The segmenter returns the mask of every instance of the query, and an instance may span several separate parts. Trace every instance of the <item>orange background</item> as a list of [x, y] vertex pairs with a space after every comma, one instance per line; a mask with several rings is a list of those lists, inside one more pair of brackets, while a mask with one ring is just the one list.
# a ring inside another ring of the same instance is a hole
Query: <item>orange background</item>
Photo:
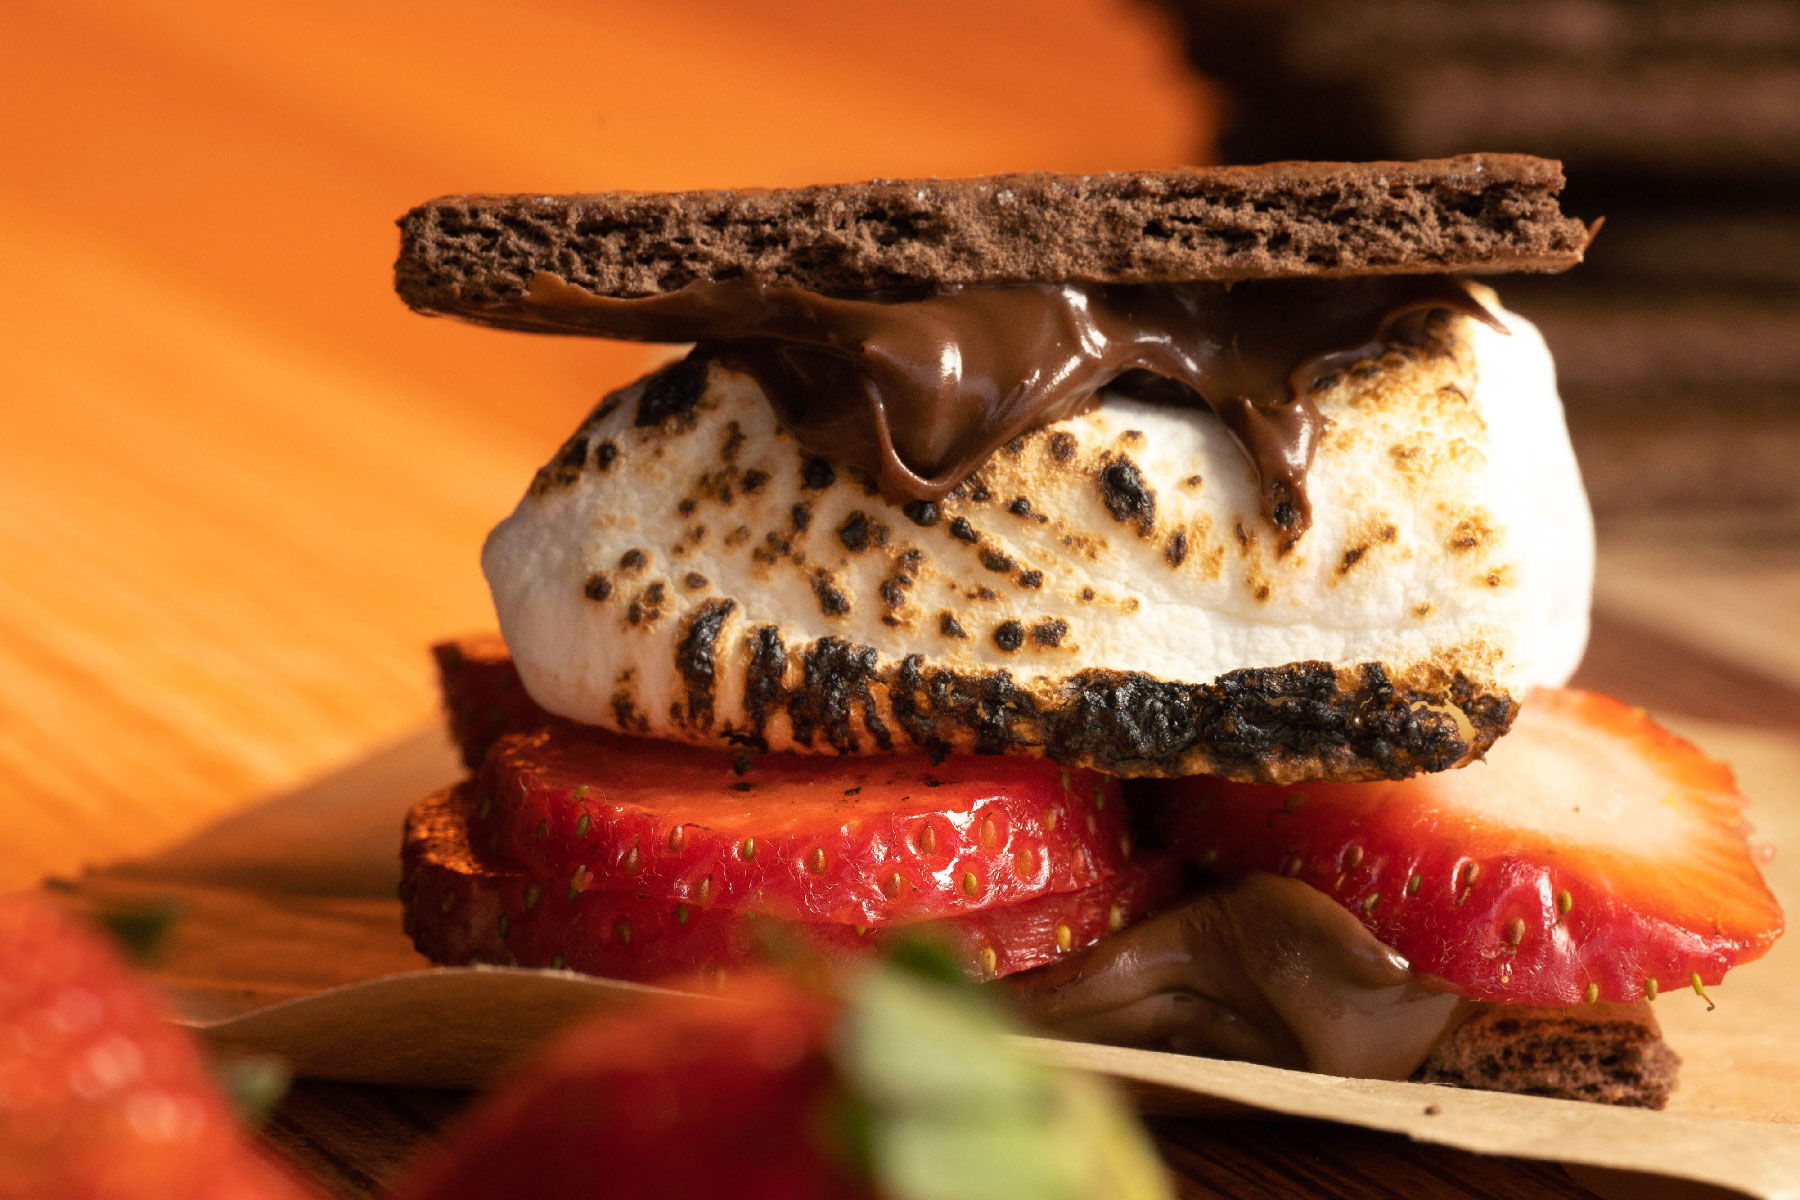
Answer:
[[906, 4], [701, 0], [642, 2], [382, 0], [7, 0], [0, 8], [0, 806], [0, 886], [152, 849], [256, 798], [368, 753], [432, 719], [435, 703], [424, 647], [435, 637], [492, 624], [476, 553], [485, 530], [508, 511], [534, 468], [600, 393], [643, 364], [639, 347], [504, 335], [411, 316], [389, 293], [396, 215], [438, 193], [785, 184], [869, 176], [1154, 167], [1192, 160], [1205, 135], [1207, 97], [1183, 74], [1174, 38], [1147, 4], [1130, 0], [935, 0]]

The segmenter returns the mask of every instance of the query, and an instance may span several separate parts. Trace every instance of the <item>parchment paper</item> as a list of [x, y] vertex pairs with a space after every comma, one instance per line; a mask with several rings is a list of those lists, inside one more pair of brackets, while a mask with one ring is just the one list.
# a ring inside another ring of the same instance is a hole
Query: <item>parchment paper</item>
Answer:
[[[643, 987], [560, 972], [491, 968], [431, 969], [401, 935], [395, 891], [399, 821], [413, 800], [461, 773], [441, 733], [426, 731], [339, 774], [226, 821], [158, 858], [89, 874], [77, 889], [87, 903], [113, 905], [172, 895], [184, 908], [159, 975], [180, 1016], [222, 1049], [279, 1055], [308, 1077], [442, 1086], [478, 1086], [569, 1020], [644, 991]], [[1790, 938], [1712, 991], [1714, 1012], [1690, 992], [1670, 990], [1657, 1001], [1656, 1015], [1684, 1062], [1680, 1088], [1666, 1113], [1390, 1082], [1361, 1081], [1176, 1055], [1033, 1039], [1025, 1042], [1046, 1059], [1106, 1074], [1123, 1083], [1146, 1111], [1209, 1114], [1249, 1111], [1339, 1121], [1465, 1149], [1565, 1162], [1581, 1182], [1604, 1195], [1681, 1195], [1681, 1179], [1755, 1196], [1800, 1200], [1800, 945]], [[1771, 884], [1791, 912], [1800, 906], [1800, 740], [1726, 727], [1670, 722], [1734, 766], [1752, 805], [1759, 838], [1788, 848], [1767, 868]]]

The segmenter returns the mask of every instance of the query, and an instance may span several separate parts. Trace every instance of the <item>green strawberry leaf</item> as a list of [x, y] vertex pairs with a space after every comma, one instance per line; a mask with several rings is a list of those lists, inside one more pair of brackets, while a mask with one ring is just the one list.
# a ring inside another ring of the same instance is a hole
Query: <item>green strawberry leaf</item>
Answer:
[[1162, 1166], [1135, 1119], [1104, 1084], [1089, 1076], [1054, 1070], [1031, 1060], [1005, 1036], [1010, 1031], [987, 996], [965, 982], [950, 984], [935, 976], [884, 967], [869, 971], [850, 992], [837, 1052], [839, 1069], [862, 1120], [860, 1137], [878, 1194], [889, 1200], [1076, 1200], [1098, 1195], [1130, 1200], [1162, 1200], [1170, 1195]]
[[291, 1073], [286, 1064], [277, 1059], [265, 1056], [246, 1056], [213, 1061], [213, 1072], [242, 1123], [251, 1128], [261, 1127], [286, 1095], [291, 1081]]

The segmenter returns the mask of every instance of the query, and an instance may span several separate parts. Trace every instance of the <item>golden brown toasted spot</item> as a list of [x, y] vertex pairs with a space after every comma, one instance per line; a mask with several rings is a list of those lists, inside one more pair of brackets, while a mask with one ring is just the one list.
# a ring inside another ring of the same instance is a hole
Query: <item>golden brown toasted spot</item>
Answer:
[[697, 590], [705, 588], [710, 584], [706, 576], [698, 572], [689, 571], [684, 577], [683, 582], [684, 587], [689, 590]]
[[729, 547], [734, 547], [742, 545], [751, 539], [752, 533], [747, 525], [739, 525], [729, 532], [724, 540], [724, 544]]
[[647, 564], [648, 559], [646, 554], [643, 550], [634, 548], [625, 552], [621, 556], [619, 563], [620, 571], [635, 572], [642, 570]]
[[1446, 541], [1447, 548], [1456, 552], [1465, 552], [1478, 549], [1493, 539], [1494, 531], [1483, 513], [1478, 512], [1463, 517], [1457, 521]]
[[1413, 607], [1413, 615], [1418, 618], [1423, 619], [1429, 616], [1433, 610], [1432, 604], [1428, 602], [1421, 602]]
[[1021, 572], [1016, 578], [1017, 583], [1023, 588], [1032, 589], [1041, 589], [1044, 577], [1042, 572], [1038, 570], [1027, 570]]
[[1202, 487], [1204, 481], [1202, 476], [1198, 474], [1194, 474], [1185, 478], [1182, 482], [1182, 486], [1188, 490], [1197, 490]]
[[966, 639], [968, 635], [959, 621], [954, 614], [947, 610], [939, 613], [939, 626], [940, 632], [943, 636], [958, 639]]
[[1032, 626], [1031, 636], [1038, 644], [1048, 647], [1059, 647], [1069, 630], [1068, 622], [1059, 618], [1047, 618]]
[[1025, 634], [1023, 623], [1017, 620], [1008, 620], [996, 626], [992, 635], [995, 645], [1000, 649], [1007, 652], [1016, 651], [1023, 645]]
[[609, 579], [602, 573], [595, 573], [589, 576], [584, 586], [583, 591], [587, 598], [596, 602], [605, 601], [610, 595], [612, 591], [612, 585]]
[[1141, 430], [1125, 430], [1119, 434], [1119, 440], [1127, 445], [1138, 446], [1144, 442], [1145, 436]]
[[1218, 543], [1213, 543], [1208, 545], [1196, 560], [1197, 567], [1189, 570], [1197, 570], [1205, 579], [1216, 579], [1223, 575], [1226, 550], [1225, 545]]
[[1074, 435], [1065, 430], [1053, 432], [1047, 441], [1047, 448], [1051, 457], [1059, 464], [1066, 464], [1073, 459], [1078, 447], [1078, 441]]
[[1514, 575], [1513, 568], [1509, 566], [1501, 566], [1491, 570], [1483, 577], [1482, 582], [1489, 588], [1499, 588], [1511, 585], [1514, 581]]
[[1359, 545], [1347, 549], [1341, 559], [1337, 573], [1344, 576], [1361, 561], [1369, 549], [1368, 545]]

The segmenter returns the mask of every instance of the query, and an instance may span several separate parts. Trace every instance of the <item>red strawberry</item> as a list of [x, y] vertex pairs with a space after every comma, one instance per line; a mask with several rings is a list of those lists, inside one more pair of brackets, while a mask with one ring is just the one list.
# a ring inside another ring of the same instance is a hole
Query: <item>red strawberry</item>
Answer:
[[958, 756], [934, 765], [921, 754], [846, 758], [781, 754], [759, 756], [739, 775], [730, 754], [561, 725], [531, 734], [505, 737], [488, 753], [472, 835], [477, 846], [534, 874], [588, 890], [643, 896], [702, 908], [760, 912], [794, 920], [882, 926], [972, 911], [1092, 886], [1127, 860], [1129, 849], [1117, 783], [1101, 775], [1036, 759]]
[[505, 734], [540, 729], [556, 720], [536, 704], [525, 690], [504, 642], [497, 634], [481, 634], [433, 645], [432, 649], [451, 735], [467, 767], [478, 768], [492, 743]]
[[544, 1055], [472, 1114], [398, 1191], [398, 1200], [586, 1200], [599, 1197], [682, 1200], [728, 1195], [737, 1200], [852, 1200], [868, 1197], [1105, 1197], [1109, 1200], [1170, 1200], [1167, 1176], [1134, 1116], [1097, 1078], [1035, 1063], [1013, 1039], [986, 997], [938, 978], [922, 955], [911, 966], [817, 973], [834, 994], [808, 992], [758, 971], [739, 977], [726, 998], [658, 994], [599, 1016], [557, 1039]]
[[[535, 966], [560, 966], [615, 978], [652, 979], [742, 963], [758, 956], [767, 944], [768, 913], [732, 912], [683, 901], [572, 886], [565, 874], [546, 879], [473, 851], [467, 838], [473, 788], [466, 784], [416, 805], [407, 822], [403, 895], [407, 902], [407, 928], [420, 950], [436, 961], [458, 964], [476, 960]], [[1057, 893], [944, 918], [872, 928], [837, 922], [805, 922], [788, 925], [789, 933], [819, 947], [866, 953], [902, 933], [941, 941], [973, 977], [996, 977], [1048, 963], [1166, 905], [1180, 891], [1179, 869], [1167, 856], [1147, 856], [1077, 892]]]
[[0, 1197], [44, 1200], [298, 1200], [308, 1194], [249, 1146], [189, 1035], [164, 1019], [150, 988], [131, 973], [99, 937], [43, 896], [28, 894], [0, 899]]
[[1167, 783], [1161, 821], [1171, 846], [1228, 876], [1261, 869], [1300, 877], [1336, 898], [1421, 971], [1478, 1000], [1542, 1005], [1653, 997], [1659, 989], [1716, 983], [1732, 965], [1759, 957], [1782, 931], [1783, 913], [1760, 876], [1748, 843], [1743, 801], [1727, 768], [1617, 700], [1585, 692], [1541, 690], [1531, 694], [1512, 730], [1477, 765], [1397, 782], [1263, 786], [1196, 778]]
[[644, 1200], [685, 1200], [728, 1193], [737, 1200], [840, 1200], [869, 1194], [846, 1170], [847, 1157], [828, 1143], [836, 1086], [828, 1046], [834, 1010], [827, 1002], [760, 975], [735, 984], [730, 1002], [660, 997], [579, 1027], [555, 1043], [535, 1067], [489, 1101], [399, 1190], [402, 1200], [572, 1200], [576, 1197], [618, 1196]]

